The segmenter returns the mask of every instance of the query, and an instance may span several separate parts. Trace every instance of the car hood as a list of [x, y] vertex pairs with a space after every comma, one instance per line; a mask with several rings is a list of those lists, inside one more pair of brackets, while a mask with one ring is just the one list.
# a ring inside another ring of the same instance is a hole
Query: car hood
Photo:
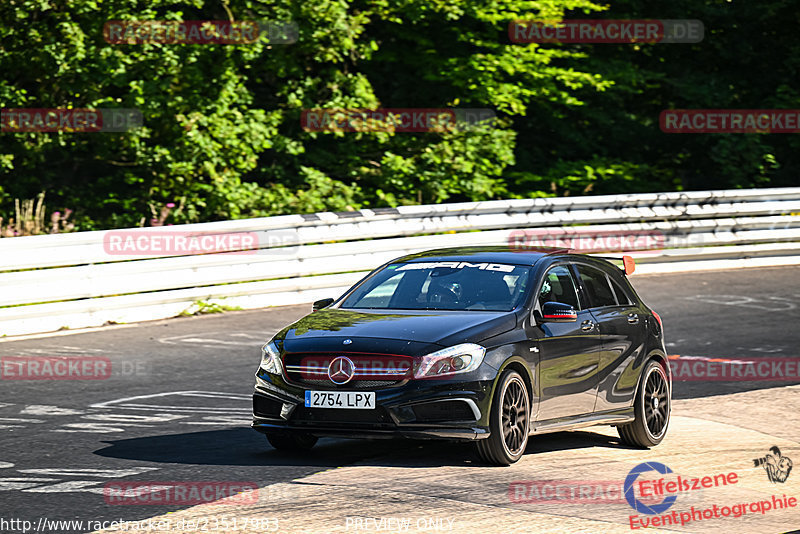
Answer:
[[430, 311], [382, 310], [378, 311], [366, 310], [323, 309], [308, 315], [284, 329], [275, 337], [286, 340], [288, 350], [297, 350], [308, 345], [306, 342], [327, 345], [326, 341], [337, 341], [349, 338], [355, 343], [356, 338], [362, 341], [358, 346], [369, 340], [392, 340], [417, 344], [449, 346], [460, 343], [477, 342], [512, 329], [517, 325], [515, 312], [451, 311]]

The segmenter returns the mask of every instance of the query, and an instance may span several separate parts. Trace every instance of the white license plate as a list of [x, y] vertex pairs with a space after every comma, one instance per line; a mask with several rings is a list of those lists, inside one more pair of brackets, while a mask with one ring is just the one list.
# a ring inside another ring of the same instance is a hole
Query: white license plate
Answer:
[[331, 391], [305, 391], [305, 406], [313, 408], [365, 409], [375, 409], [375, 392], [353, 392]]

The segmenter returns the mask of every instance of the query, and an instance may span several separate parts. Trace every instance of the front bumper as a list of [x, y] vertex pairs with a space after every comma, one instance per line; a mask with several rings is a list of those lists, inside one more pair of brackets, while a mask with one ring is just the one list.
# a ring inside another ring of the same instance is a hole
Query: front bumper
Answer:
[[482, 365], [479, 369], [456, 379], [428, 380], [410, 380], [395, 386], [374, 389], [376, 396], [376, 407], [372, 410], [306, 408], [304, 401], [306, 388], [287, 383], [282, 375], [270, 374], [259, 368], [253, 399], [254, 405], [253, 429], [263, 433], [305, 432], [318, 437], [326, 436], [360, 438], [387, 438], [402, 437], [419, 439], [473, 440], [489, 437], [489, 410], [493, 383], [497, 372], [487, 365]]

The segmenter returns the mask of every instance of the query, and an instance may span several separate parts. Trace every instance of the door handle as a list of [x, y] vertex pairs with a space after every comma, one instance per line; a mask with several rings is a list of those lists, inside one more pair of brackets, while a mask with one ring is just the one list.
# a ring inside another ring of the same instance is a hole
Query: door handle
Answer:
[[631, 324], [638, 324], [639, 322], [639, 317], [638, 315], [634, 313], [630, 313], [627, 317], [628, 319], [628, 323]]
[[581, 329], [584, 331], [590, 331], [596, 326], [593, 322], [589, 320], [586, 320], [581, 323]]

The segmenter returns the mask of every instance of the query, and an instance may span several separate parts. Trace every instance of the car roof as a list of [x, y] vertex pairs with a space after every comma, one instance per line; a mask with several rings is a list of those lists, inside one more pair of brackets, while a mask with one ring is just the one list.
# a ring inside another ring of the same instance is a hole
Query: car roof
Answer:
[[486, 246], [476, 247], [459, 247], [435, 249], [408, 255], [396, 259], [391, 263], [410, 262], [421, 262], [433, 260], [442, 261], [489, 262], [519, 265], [532, 265], [544, 256], [555, 254], [568, 254], [568, 249], [544, 247], [539, 247], [535, 250], [526, 250], [516, 251], [509, 246]]

